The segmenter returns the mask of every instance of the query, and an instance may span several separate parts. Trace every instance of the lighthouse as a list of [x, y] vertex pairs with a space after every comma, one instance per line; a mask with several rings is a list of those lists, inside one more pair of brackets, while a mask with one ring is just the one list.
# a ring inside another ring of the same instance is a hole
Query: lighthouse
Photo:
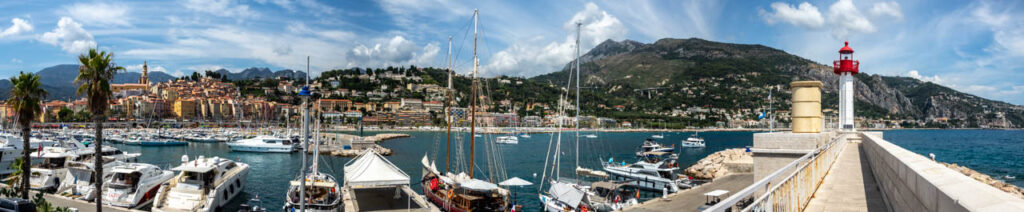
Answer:
[[839, 83], [839, 128], [842, 130], [851, 131], [855, 131], [854, 120], [854, 92], [853, 75], [859, 74], [859, 61], [852, 59], [854, 51], [849, 45], [849, 42], [844, 42], [844, 46], [839, 51], [839, 60], [834, 61], [834, 73], [840, 76]]

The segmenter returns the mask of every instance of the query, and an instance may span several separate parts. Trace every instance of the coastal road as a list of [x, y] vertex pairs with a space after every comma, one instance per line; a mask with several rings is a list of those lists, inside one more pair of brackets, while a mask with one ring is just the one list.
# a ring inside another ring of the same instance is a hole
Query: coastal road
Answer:
[[[753, 183], [753, 175], [748, 172], [743, 174], [732, 174], [715, 179], [713, 182], [707, 183], [692, 189], [688, 189], [678, 193], [670, 195], [666, 201], [660, 198], [647, 201], [639, 205], [627, 209], [624, 211], [635, 212], [652, 212], [697, 211], [698, 207], [704, 205], [705, 201], [704, 193], [720, 189], [730, 191], [729, 195], [746, 187]], [[723, 196], [722, 199], [728, 198]]]

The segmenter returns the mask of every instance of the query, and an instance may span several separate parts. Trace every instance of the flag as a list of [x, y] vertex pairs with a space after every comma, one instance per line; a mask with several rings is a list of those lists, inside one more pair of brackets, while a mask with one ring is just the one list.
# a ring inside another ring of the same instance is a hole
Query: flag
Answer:
[[765, 112], [763, 111], [762, 110], [758, 116], [759, 121], [760, 119], [764, 119], [766, 116]]

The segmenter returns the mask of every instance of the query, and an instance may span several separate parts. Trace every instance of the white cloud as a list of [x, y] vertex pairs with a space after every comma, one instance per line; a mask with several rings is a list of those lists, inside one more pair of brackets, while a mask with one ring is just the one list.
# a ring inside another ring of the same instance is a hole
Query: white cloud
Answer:
[[852, 33], [871, 33], [876, 31], [875, 27], [868, 19], [864, 17], [853, 3], [852, 0], [839, 0], [830, 6], [828, 20], [830, 25], [834, 26], [832, 32], [833, 37], [838, 39], [847, 40]]
[[[150, 64], [149, 66], [148, 64], [148, 72], [159, 72], [170, 73], [165, 67], [161, 66], [155, 66]], [[134, 64], [136, 65], [132, 65], [124, 66], [124, 67], [127, 71], [134, 72], [141, 72], [142, 70], [143, 64]]]
[[805, 1], [795, 8], [788, 4], [780, 2], [771, 3], [771, 6], [774, 11], [772, 13], [768, 13], [762, 10], [760, 12], [762, 16], [768, 24], [774, 24], [777, 22], [785, 22], [794, 25], [812, 29], [818, 29], [824, 26], [825, 20], [821, 13], [819, 12], [818, 8]]
[[11, 63], [19, 63], [19, 64], [23, 62], [22, 60], [16, 58], [12, 58], [11, 61]]
[[129, 9], [126, 5], [120, 4], [112, 4], [96, 2], [97, 3], [77, 3], [64, 7], [65, 12], [78, 21], [87, 25], [110, 26], [131, 26], [130, 19], [131, 19], [128, 15]]
[[908, 77], [928, 82], [937, 83], [935, 84], [940, 84], [943, 82], [941, 78], [937, 75], [932, 76], [930, 77], [921, 75], [918, 70], [911, 70], [906, 73]]
[[868, 12], [873, 16], [877, 17], [881, 17], [888, 16], [894, 18], [897, 20], [903, 20], [903, 15], [901, 11], [900, 5], [896, 2], [877, 2], [873, 6]]
[[587, 50], [608, 39], [618, 40], [624, 39], [627, 33], [627, 29], [617, 18], [602, 10], [595, 3], [588, 3], [583, 10], [578, 12], [569, 20], [563, 24], [563, 29], [566, 35], [564, 42], [551, 42], [546, 45], [530, 45], [542, 42], [537, 38], [511, 44], [508, 48], [493, 55], [484, 70], [481, 74], [487, 76], [501, 75], [524, 76], [531, 76], [556, 71], [574, 58], [576, 23], [582, 23], [581, 30], [581, 54], [584, 54]]
[[302, 7], [303, 12], [311, 11], [318, 15], [333, 14], [335, 10], [333, 7], [326, 5], [320, 3], [315, 0], [256, 0], [257, 3], [264, 4], [271, 3], [285, 9], [290, 12], [294, 12], [299, 11], [299, 7], [297, 7], [295, 3]]
[[0, 38], [16, 35], [27, 32], [33, 31], [33, 26], [27, 21], [23, 19], [17, 18], [13, 18], [11, 21], [13, 25], [9, 27], [0, 32]]
[[186, 8], [195, 11], [202, 12], [218, 16], [226, 17], [247, 18], [259, 17], [259, 13], [250, 9], [248, 5], [234, 0], [186, 0], [183, 3]]
[[86, 51], [91, 48], [95, 48], [97, 45], [92, 35], [82, 28], [81, 24], [75, 22], [72, 18], [66, 17], [62, 17], [53, 31], [44, 33], [39, 39], [41, 42], [61, 47], [66, 52], [74, 54], [80, 53]]
[[408, 40], [401, 36], [395, 36], [389, 39], [376, 41], [372, 46], [367, 46], [362, 44], [358, 44], [349, 51], [346, 60], [349, 62], [345, 65], [349, 67], [364, 66], [374, 67], [387, 66], [401, 66], [415, 64], [421, 65], [425, 64], [430, 65], [429, 62], [435, 58], [440, 50], [438, 43], [430, 43], [422, 47]]

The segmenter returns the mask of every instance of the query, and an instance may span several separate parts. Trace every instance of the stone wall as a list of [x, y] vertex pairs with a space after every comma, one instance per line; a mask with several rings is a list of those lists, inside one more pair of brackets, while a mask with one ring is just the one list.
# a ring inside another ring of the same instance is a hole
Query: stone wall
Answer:
[[892, 211], [1024, 211], [1024, 200], [972, 179], [916, 153], [911, 152], [882, 139], [880, 134], [870, 133], [863, 133], [863, 150], [870, 165], [872, 173], [879, 185], [887, 204]]

